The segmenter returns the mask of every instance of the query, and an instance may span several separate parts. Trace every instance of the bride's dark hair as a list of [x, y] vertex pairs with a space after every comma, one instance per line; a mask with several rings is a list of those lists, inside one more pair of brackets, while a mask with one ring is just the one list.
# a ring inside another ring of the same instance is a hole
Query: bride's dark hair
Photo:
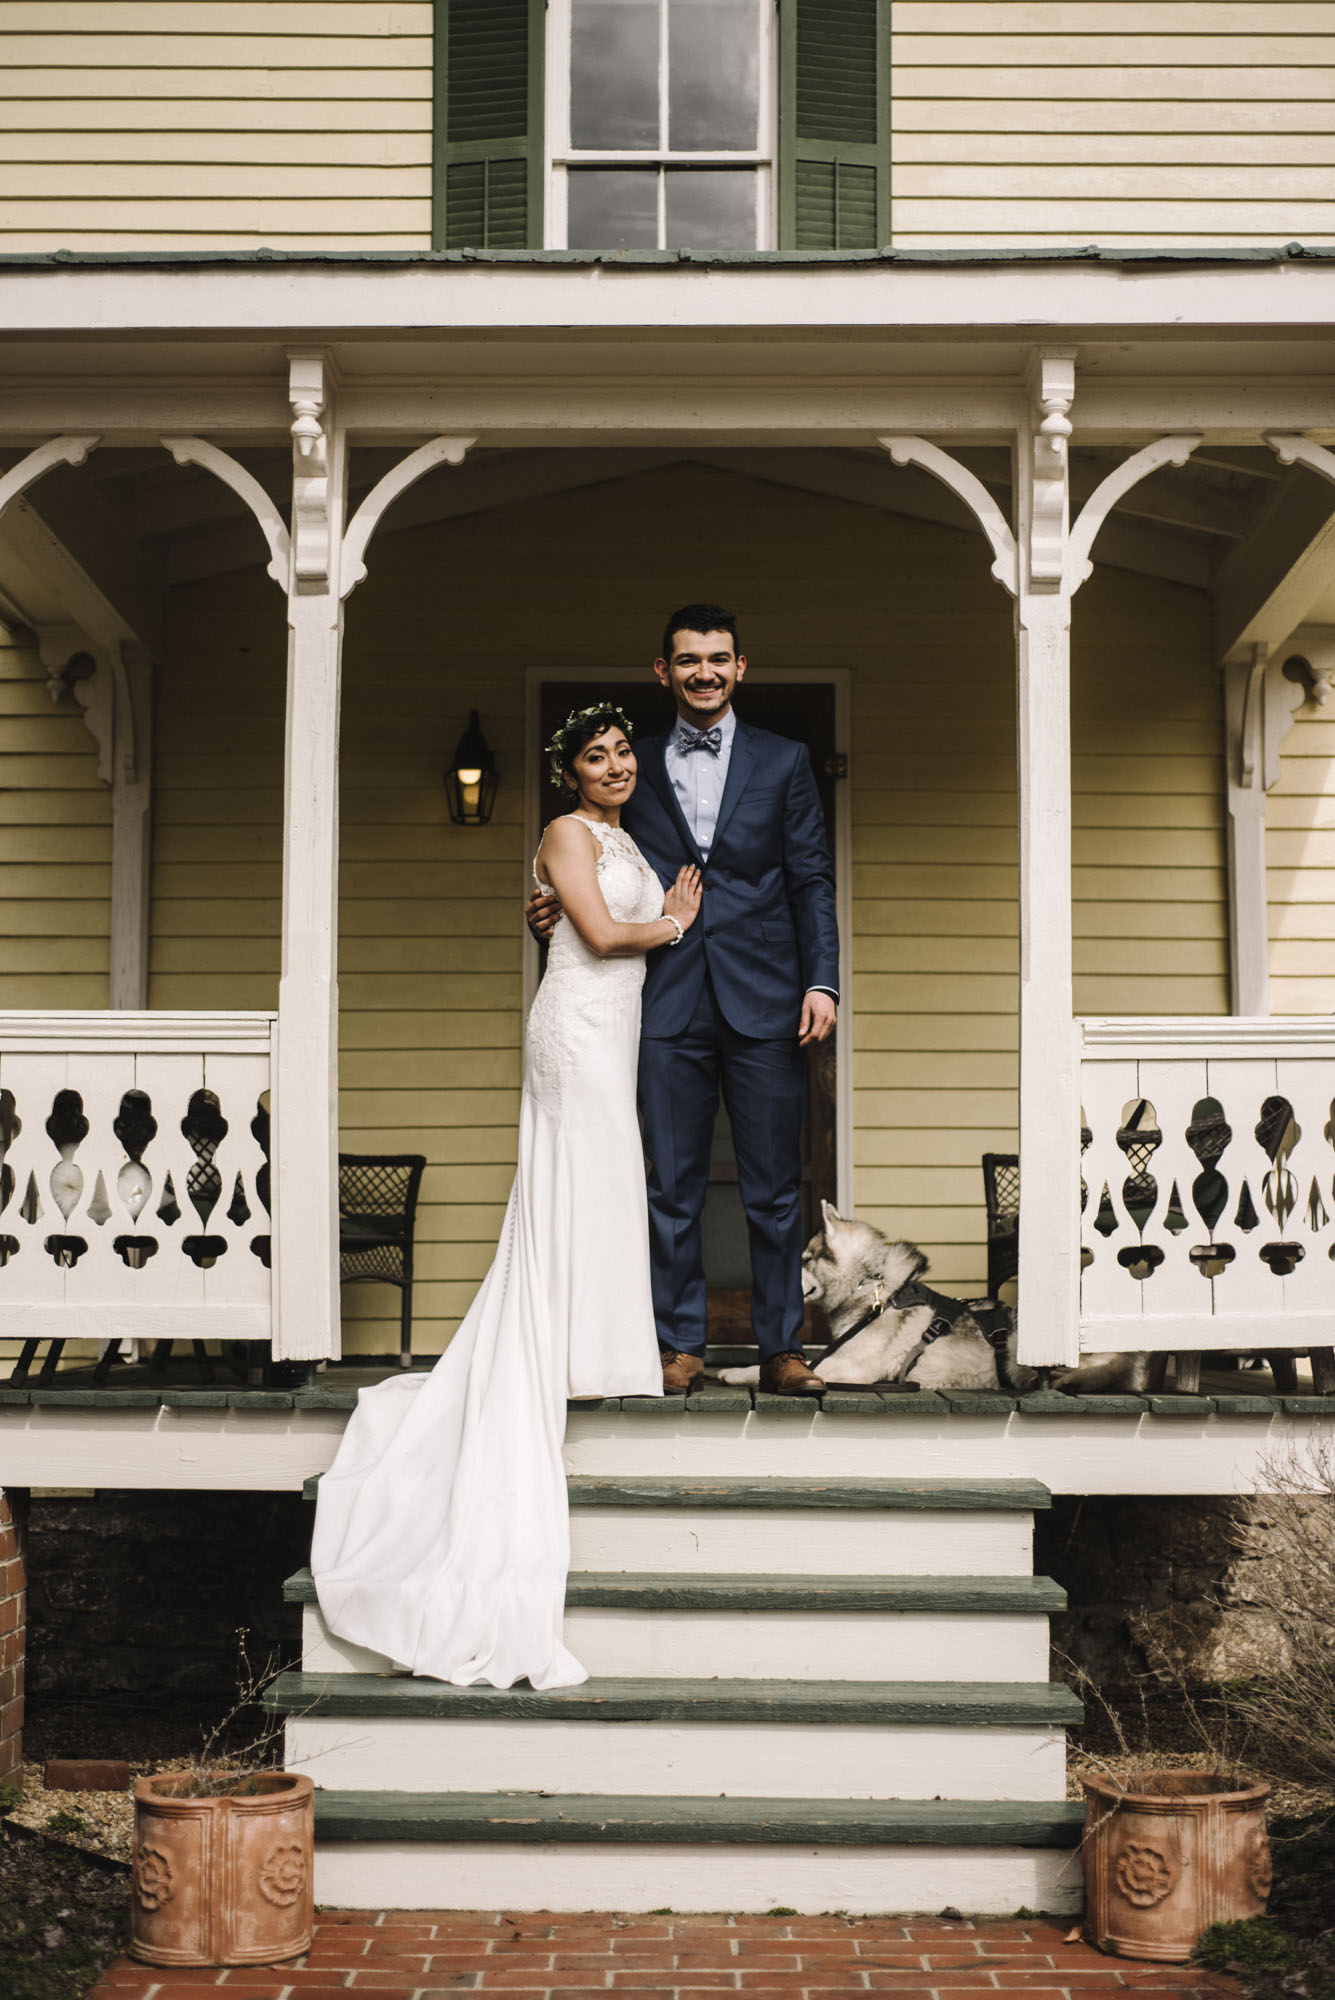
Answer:
[[575, 758], [586, 745], [612, 728], [620, 728], [629, 740], [632, 735], [631, 725], [622, 710], [612, 702], [593, 705], [571, 714], [556, 732], [546, 748], [549, 754], [552, 783], [560, 786], [566, 773], [574, 775]]

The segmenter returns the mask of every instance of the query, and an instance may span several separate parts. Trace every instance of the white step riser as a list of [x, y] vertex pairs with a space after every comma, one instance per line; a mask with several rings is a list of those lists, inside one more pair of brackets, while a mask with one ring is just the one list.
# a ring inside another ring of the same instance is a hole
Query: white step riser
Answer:
[[1063, 1733], [1035, 1727], [820, 1725], [565, 1722], [516, 1719], [400, 1719], [310, 1716], [287, 1723], [287, 1763], [329, 1789], [402, 1791], [532, 1791], [613, 1795], [932, 1799], [1048, 1801], [1064, 1797], [1065, 1743]]
[[946, 1901], [971, 1914], [1009, 1916], [1019, 1907], [1075, 1915], [1082, 1905], [1079, 1853], [1061, 1850], [952, 1847], [875, 1848], [650, 1845], [355, 1843], [318, 1846], [315, 1867], [315, 1901], [326, 1906], [401, 1909], [514, 1909], [712, 1912], [765, 1912], [781, 1906], [806, 1914], [936, 1913]]
[[588, 1507], [571, 1511], [572, 1569], [584, 1571], [766, 1575], [1032, 1575], [1032, 1517], [1025, 1513], [929, 1511], [780, 1510]]
[[[918, 1681], [950, 1681], [972, 1667], [992, 1681], [1043, 1681], [1048, 1673], [1049, 1625], [1042, 1615], [816, 1612], [660, 1611], [619, 1608], [577, 1608], [566, 1612], [565, 1641], [593, 1677], [696, 1678], [703, 1672], [723, 1678]], [[303, 1666], [306, 1673], [383, 1672], [391, 1665], [386, 1658], [327, 1634], [319, 1609], [307, 1606], [303, 1617]]]

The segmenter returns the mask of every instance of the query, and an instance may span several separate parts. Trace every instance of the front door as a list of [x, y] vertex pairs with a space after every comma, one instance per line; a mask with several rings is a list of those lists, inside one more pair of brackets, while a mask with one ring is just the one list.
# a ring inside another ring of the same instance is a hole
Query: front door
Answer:
[[[704, 1254], [709, 1283], [710, 1340], [730, 1344], [751, 1345], [749, 1252], [727, 1112], [719, 1106], [704, 1223]], [[835, 690], [828, 682], [767, 681], [745, 684], [739, 710], [750, 724], [805, 743], [809, 747], [831, 850], [835, 852], [835, 797], [837, 784]], [[804, 1234], [810, 1234], [822, 1199], [837, 1199], [837, 1068], [834, 1038], [809, 1053], [803, 1139], [803, 1184]], [[621, 680], [554, 680], [542, 682], [539, 705], [540, 751], [568, 714], [604, 693], [625, 712], [636, 738], [664, 730], [672, 712], [663, 691], [638, 673]], [[566, 808], [561, 794], [546, 781], [546, 758], [539, 753], [538, 765], [543, 775], [541, 825]]]

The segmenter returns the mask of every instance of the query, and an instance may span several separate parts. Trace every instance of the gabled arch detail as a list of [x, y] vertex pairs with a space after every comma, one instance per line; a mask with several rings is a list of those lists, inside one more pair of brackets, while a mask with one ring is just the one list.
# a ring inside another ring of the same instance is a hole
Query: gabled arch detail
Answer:
[[56, 437], [37, 447], [0, 477], [0, 513], [16, 498], [46, 473], [63, 463], [75, 466], [83, 463], [89, 452], [100, 443], [100, 436], [67, 434]]
[[1072, 595], [1092, 574], [1091, 548], [1112, 509], [1121, 498], [1150, 473], [1166, 465], [1182, 466], [1203, 441], [1203, 434], [1168, 435], [1145, 446], [1108, 473], [1091, 494], [1069, 532], [1061, 586]]
[[438, 436], [417, 448], [389, 470], [368, 493], [349, 522], [343, 541], [340, 596], [346, 597], [366, 576], [365, 549], [388, 507], [406, 490], [429, 471], [444, 462], [458, 467], [476, 441], [475, 437]]
[[983, 482], [961, 463], [932, 442], [916, 436], [882, 436], [878, 441], [897, 465], [916, 465], [935, 476], [961, 499], [977, 520], [994, 552], [991, 573], [1013, 597], [1019, 593], [1018, 554], [1015, 538], [998, 503]]
[[288, 530], [276, 505], [251, 473], [226, 451], [206, 440], [191, 436], [163, 436], [160, 441], [179, 466], [194, 464], [213, 473], [241, 499], [256, 520], [271, 552], [267, 573], [284, 591], [289, 587], [291, 546]]

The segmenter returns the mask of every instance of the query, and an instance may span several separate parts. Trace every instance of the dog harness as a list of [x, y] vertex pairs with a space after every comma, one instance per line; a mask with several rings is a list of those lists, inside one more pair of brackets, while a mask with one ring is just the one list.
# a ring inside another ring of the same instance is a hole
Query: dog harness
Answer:
[[871, 1308], [826, 1351], [831, 1354], [852, 1340], [889, 1307], [901, 1311], [927, 1306], [932, 1310], [932, 1319], [901, 1365], [895, 1380], [904, 1383], [910, 1369], [933, 1342], [954, 1331], [960, 1319], [970, 1315], [994, 1352], [999, 1384], [1006, 1390], [1015, 1390], [1008, 1363], [1008, 1349], [1015, 1322], [1011, 1308], [989, 1297], [967, 1300], [947, 1296], [911, 1278], [886, 1298], [880, 1279], [875, 1281]]

